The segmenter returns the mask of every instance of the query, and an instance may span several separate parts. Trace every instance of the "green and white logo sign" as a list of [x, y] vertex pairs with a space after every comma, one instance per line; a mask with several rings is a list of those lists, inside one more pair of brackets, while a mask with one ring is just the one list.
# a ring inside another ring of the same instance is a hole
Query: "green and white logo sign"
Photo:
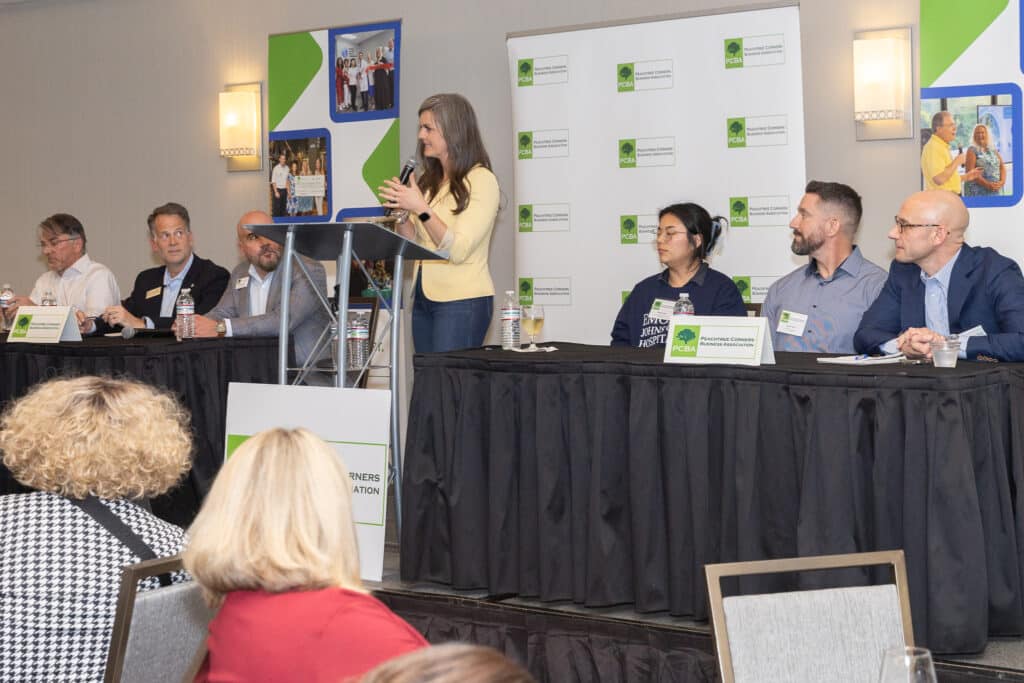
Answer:
[[740, 117], [736, 118], [727, 118], [727, 143], [729, 148], [739, 148], [746, 147], [746, 121], [745, 117]]
[[534, 301], [534, 297], [533, 278], [519, 278], [518, 293], [519, 291], [519, 304], [526, 306], [533, 305]]
[[744, 59], [743, 38], [730, 38], [724, 41], [725, 65], [725, 69], [740, 68], [744, 67]]
[[635, 90], [634, 63], [622, 63], [617, 65], [616, 69], [617, 85], [618, 92], [631, 92]]
[[742, 298], [744, 303], [751, 303], [752, 297], [752, 290], [750, 276], [736, 276], [732, 278]]
[[520, 131], [517, 136], [518, 150], [518, 157], [520, 160], [533, 158], [533, 133], [529, 131]]
[[636, 154], [636, 139], [620, 139], [618, 142], [619, 158], [619, 168], [635, 168], [637, 159]]
[[734, 227], [749, 227], [749, 202], [748, 197], [730, 197], [729, 201], [730, 213], [730, 225]]
[[699, 345], [700, 333], [701, 326], [697, 325], [673, 325], [672, 329], [671, 346], [671, 357], [691, 358], [696, 357]]
[[519, 232], [533, 232], [533, 206], [529, 204], [521, 204], [518, 208], [518, 228]]
[[517, 71], [518, 87], [531, 86], [534, 84], [534, 59], [518, 59]]
[[26, 338], [33, 316], [29, 314], [18, 315], [10, 334], [11, 338]]
[[638, 230], [639, 221], [637, 215], [624, 215], [620, 217], [620, 244], [637, 244], [639, 235]]

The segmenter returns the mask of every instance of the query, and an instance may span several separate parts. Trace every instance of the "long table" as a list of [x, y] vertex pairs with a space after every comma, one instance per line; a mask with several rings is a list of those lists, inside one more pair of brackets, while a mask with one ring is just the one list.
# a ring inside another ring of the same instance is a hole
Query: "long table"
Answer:
[[[136, 338], [130, 341], [117, 338], [89, 338], [80, 343], [42, 344], [6, 343], [6, 335], [0, 335], [0, 406], [26, 393], [33, 385], [56, 376], [94, 374], [131, 377], [171, 390], [190, 411], [195, 450], [192, 468], [183, 483], [167, 494], [150, 501], [155, 514], [185, 527], [190, 523], [219, 468], [223, 456], [227, 390], [228, 381], [272, 383], [276, 380], [277, 338], [265, 338], [195, 340], [179, 343], [172, 338]], [[0, 494], [24, 490], [0, 464]]]
[[[1024, 504], [1024, 366], [961, 362], [956, 369], [896, 365], [868, 367], [824, 366], [811, 355], [779, 353], [777, 366], [743, 367], [662, 365], [661, 352], [555, 343], [560, 351], [525, 355], [490, 349], [414, 356], [415, 376], [406, 443], [401, 578], [593, 606], [633, 603], [637, 609], [706, 618], [705, 563], [902, 548], [906, 551], [916, 641], [941, 652], [981, 651], [990, 635], [1024, 632]], [[800, 588], [819, 584], [814, 576], [753, 580], [740, 589], [761, 588], [775, 580]], [[867, 582], [871, 577], [851, 573], [843, 583]]]

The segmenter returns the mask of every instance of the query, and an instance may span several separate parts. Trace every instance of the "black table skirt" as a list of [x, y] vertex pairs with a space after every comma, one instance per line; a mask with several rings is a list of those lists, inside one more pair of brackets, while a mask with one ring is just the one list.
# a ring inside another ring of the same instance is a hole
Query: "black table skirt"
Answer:
[[[1024, 628], [1021, 549], [1024, 527], [1017, 494], [1024, 482], [1024, 367], [962, 362], [953, 371], [921, 366], [844, 367], [819, 365], [811, 355], [779, 353], [779, 365], [756, 368], [662, 365], [660, 352], [558, 344], [560, 352], [527, 356], [489, 349], [417, 356], [406, 443], [401, 578], [598, 606], [633, 602], [638, 609], [707, 618], [705, 563], [903, 548], [906, 552], [916, 640], [942, 653], [982, 650], [989, 634], [1020, 634]], [[742, 590], [818, 585], [821, 579], [811, 575], [744, 580]], [[869, 581], [860, 572], [845, 577], [844, 584]]]
[[[228, 381], [270, 383], [277, 380], [277, 338], [265, 338], [196, 340], [180, 343], [168, 338], [135, 338], [129, 342], [118, 338], [92, 338], [79, 343], [62, 343], [57, 345], [5, 343], [0, 336], [0, 406], [26, 393], [31, 386], [56, 376], [95, 374], [132, 377], [169, 390], [189, 409], [195, 446], [192, 468], [183, 483], [170, 492], [151, 501], [155, 514], [184, 527], [190, 523], [218, 470], [223, 458], [227, 391]], [[24, 490], [0, 464], [0, 494]]]

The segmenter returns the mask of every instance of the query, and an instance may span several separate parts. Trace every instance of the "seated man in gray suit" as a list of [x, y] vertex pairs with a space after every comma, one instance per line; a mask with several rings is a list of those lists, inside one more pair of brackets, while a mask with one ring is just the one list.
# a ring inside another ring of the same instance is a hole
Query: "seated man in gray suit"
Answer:
[[[253, 233], [243, 226], [250, 224], [268, 224], [274, 221], [263, 211], [250, 211], [241, 217], [236, 227], [239, 250], [245, 260], [232, 270], [227, 288], [217, 304], [206, 316], [195, 315], [195, 337], [235, 336], [240, 337], [256, 337], [275, 336], [279, 333], [281, 280], [276, 276], [283, 250], [281, 245]], [[306, 277], [298, 267], [293, 267], [291, 281], [290, 308], [290, 333], [292, 337], [297, 361], [302, 364], [309, 358], [318, 339], [328, 324], [328, 315]], [[326, 279], [324, 269], [320, 263], [300, 256], [315, 283], [316, 288], [326, 298]]]

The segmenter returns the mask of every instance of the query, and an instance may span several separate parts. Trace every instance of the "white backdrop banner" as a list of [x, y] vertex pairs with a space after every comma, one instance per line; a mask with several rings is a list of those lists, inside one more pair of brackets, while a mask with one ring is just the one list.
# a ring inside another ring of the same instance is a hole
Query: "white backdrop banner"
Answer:
[[761, 302], [771, 282], [806, 261], [791, 255], [788, 223], [804, 191], [805, 167], [799, 16], [796, 6], [508, 38], [507, 42], [514, 102], [516, 246], [516, 283], [497, 283], [500, 290], [517, 287], [520, 303], [546, 306], [545, 338], [606, 345], [621, 301], [637, 282], [661, 269], [654, 244], [658, 210], [674, 202], [693, 201], [732, 221], [711, 264], [735, 279], [746, 302]]

